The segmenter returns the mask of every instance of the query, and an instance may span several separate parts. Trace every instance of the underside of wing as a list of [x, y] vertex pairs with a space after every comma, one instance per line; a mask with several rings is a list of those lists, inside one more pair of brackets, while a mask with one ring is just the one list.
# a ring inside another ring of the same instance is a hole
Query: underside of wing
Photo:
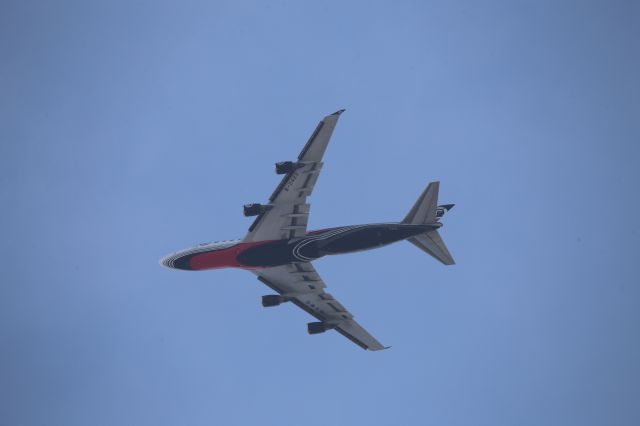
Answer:
[[361, 347], [373, 351], [386, 348], [353, 319], [353, 315], [339, 302], [330, 294], [323, 291], [326, 286], [313, 266], [308, 262], [301, 262], [270, 268], [251, 271], [257, 275], [259, 280], [278, 293], [277, 299], [272, 303], [262, 303], [266, 306], [273, 306], [282, 302], [290, 301], [319, 320], [318, 322], [308, 324], [308, 330], [310, 334], [314, 334], [334, 329]]
[[345, 110], [340, 110], [324, 118], [318, 125], [300, 153], [296, 162], [289, 162], [283, 163], [282, 170], [285, 174], [283, 178], [270, 197], [267, 205], [261, 206], [262, 210], [251, 226], [244, 240], [246, 242], [292, 238], [305, 235], [310, 207], [305, 198], [311, 194], [322, 168], [322, 159], [340, 114]]

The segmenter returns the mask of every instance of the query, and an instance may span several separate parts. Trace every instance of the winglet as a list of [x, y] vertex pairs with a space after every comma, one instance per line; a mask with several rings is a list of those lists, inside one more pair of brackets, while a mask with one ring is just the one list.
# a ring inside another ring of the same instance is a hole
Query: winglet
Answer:
[[346, 109], [341, 109], [329, 115], [338, 115], [338, 116], [344, 112], [345, 110]]

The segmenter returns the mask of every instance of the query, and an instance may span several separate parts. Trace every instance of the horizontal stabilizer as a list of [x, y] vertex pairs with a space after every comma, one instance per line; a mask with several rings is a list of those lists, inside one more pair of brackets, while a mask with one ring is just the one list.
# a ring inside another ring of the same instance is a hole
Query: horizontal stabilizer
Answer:
[[436, 229], [434, 230], [408, 239], [408, 241], [446, 265], [453, 265], [455, 262], [442, 239]]

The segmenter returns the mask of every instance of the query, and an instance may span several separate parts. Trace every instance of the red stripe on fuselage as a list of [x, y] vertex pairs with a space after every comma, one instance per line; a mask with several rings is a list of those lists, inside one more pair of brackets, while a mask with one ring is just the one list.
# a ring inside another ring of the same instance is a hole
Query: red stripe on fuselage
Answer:
[[[250, 248], [269, 243], [276, 240], [267, 240], [258, 242], [242, 243], [223, 249], [216, 250], [195, 254], [189, 261], [189, 266], [191, 270], [201, 270], [223, 268], [231, 267], [245, 269], [258, 269], [262, 267], [244, 265], [237, 261], [238, 256], [244, 251]], [[338, 228], [327, 228], [318, 230], [310, 231], [305, 235], [316, 235]]]
[[254, 267], [245, 266], [237, 261], [238, 255], [249, 248], [264, 244], [271, 242], [271, 240], [263, 241], [247, 243], [242, 243], [223, 249], [200, 253], [193, 256], [189, 261], [189, 265], [192, 270], [200, 270], [222, 268], [230, 267], [246, 269], [258, 269]]

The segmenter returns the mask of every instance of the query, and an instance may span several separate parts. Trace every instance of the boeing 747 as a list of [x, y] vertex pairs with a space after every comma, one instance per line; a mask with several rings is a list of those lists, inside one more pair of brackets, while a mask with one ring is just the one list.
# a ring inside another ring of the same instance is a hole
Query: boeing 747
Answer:
[[451, 265], [455, 262], [437, 231], [443, 226], [441, 220], [454, 204], [438, 205], [439, 182], [430, 182], [401, 222], [355, 225], [312, 231], [307, 230], [310, 207], [306, 199], [312, 192], [322, 168], [322, 158], [343, 109], [325, 117], [317, 126], [296, 160], [276, 163], [275, 172], [284, 176], [266, 204], [249, 204], [244, 206], [244, 216], [257, 216], [242, 240], [201, 244], [175, 253], [162, 259], [161, 264], [170, 268], [195, 271], [229, 267], [245, 269], [257, 275], [257, 279], [273, 290], [275, 294], [262, 296], [262, 305], [269, 308], [289, 301], [319, 320], [308, 324], [308, 333], [315, 334], [335, 330], [363, 348], [374, 351], [386, 348], [354, 320], [353, 315], [330, 294], [325, 291], [326, 285], [311, 262], [324, 256], [342, 254], [378, 248], [400, 241], [407, 240], [445, 265]]

